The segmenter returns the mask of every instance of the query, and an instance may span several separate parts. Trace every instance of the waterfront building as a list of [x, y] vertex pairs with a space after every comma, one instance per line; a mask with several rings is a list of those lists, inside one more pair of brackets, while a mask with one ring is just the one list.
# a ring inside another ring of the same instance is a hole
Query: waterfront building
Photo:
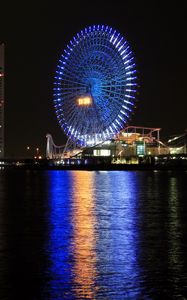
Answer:
[[170, 154], [176, 154], [180, 155], [183, 154], [187, 154], [187, 130], [185, 130], [185, 132], [178, 134], [172, 135], [167, 142], [170, 152]]
[[187, 161], [187, 129], [183, 134], [174, 135], [168, 140], [164, 142], [160, 140], [160, 132], [161, 128], [153, 128], [138, 126], [127, 126], [122, 130], [112, 139], [103, 142], [91, 147], [76, 148], [76, 145], [72, 145], [72, 149], [67, 149], [64, 145], [60, 146], [56, 146], [53, 141], [52, 137], [49, 133], [47, 136], [47, 145], [46, 158], [51, 159], [60, 164], [71, 160], [71, 164], [92, 163], [96, 164], [100, 163], [125, 164], [135, 164], [144, 163], [163, 162], [164, 164], [169, 161], [173, 163], [177, 157], [177, 164], [180, 159]]

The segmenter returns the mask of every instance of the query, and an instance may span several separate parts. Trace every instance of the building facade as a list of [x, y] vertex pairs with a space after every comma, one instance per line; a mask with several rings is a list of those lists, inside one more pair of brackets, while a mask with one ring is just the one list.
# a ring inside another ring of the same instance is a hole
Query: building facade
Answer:
[[0, 159], [3, 158], [4, 158], [4, 44], [0, 44]]

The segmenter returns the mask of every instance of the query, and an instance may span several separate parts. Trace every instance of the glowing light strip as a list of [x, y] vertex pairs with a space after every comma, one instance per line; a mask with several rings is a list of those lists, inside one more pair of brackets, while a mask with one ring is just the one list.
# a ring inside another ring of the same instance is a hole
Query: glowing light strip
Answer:
[[122, 58], [123, 60], [130, 56], [132, 53], [132, 51], [131, 51]]
[[136, 92], [134, 93], [138, 92], [136, 90], [126, 89], [127, 92]]
[[134, 70], [127, 72], [126, 75], [130, 75], [136, 73], [136, 70]]
[[120, 116], [122, 115], [118, 115], [119, 118], [123, 121], [125, 120]]
[[[124, 107], [126, 111], [127, 110], [131, 112], [133, 110], [128, 107], [124, 105], [122, 105], [123, 109]], [[122, 110], [119, 111], [122, 113], [124, 113], [124, 111]]]
[[112, 125], [117, 131], [117, 128], [115, 124], [113, 122]]
[[134, 67], [135, 65], [136, 64], [131, 64], [133, 65], [130, 65], [124, 68], [126, 69], [126, 70]]
[[134, 57], [132, 57], [132, 58], [124, 62], [124, 66], [125, 65], [129, 63], [134, 60]]
[[126, 78], [127, 81], [134, 80], [138, 78], [136, 77], [130, 77]]
[[120, 112], [127, 117], [129, 117], [129, 114], [121, 110]]
[[123, 55], [130, 47], [128, 46], [119, 54]]
[[110, 40], [110, 42], [112, 42], [114, 35], [115, 34], [113, 34]]
[[53, 90], [62, 90], [62, 88], [53, 88]]
[[134, 96], [125, 94], [126, 97], [129, 98], [135, 99], [135, 97]]
[[122, 125], [118, 120], [117, 118], [115, 121], [115, 123], [116, 121], [121, 128], [124, 127]]
[[124, 102], [133, 106], [134, 106], [134, 103], [133, 103], [129, 101], [124, 99]]
[[114, 132], [111, 126], [109, 126], [109, 128], [112, 134], [113, 133], [114, 135]]
[[137, 84], [135, 83], [127, 83], [126, 86], [137, 86]]

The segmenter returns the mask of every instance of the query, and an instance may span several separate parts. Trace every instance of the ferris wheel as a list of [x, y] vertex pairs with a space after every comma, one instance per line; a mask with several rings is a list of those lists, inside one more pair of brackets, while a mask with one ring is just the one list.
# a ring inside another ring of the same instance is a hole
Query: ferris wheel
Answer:
[[59, 60], [56, 72], [54, 86], [54, 105], [58, 121], [61, 127], [69, 138], [75, 142], [78, 146], [93, 146], [112, 138], [123, 129], [128, 122], [134, 107], [137, 83], [136, 68], [132, 51], [126, 39], [118, 32], [109, 26], [101, 25], [94, 25], [86, 28], [73, 37], [62, 54]]

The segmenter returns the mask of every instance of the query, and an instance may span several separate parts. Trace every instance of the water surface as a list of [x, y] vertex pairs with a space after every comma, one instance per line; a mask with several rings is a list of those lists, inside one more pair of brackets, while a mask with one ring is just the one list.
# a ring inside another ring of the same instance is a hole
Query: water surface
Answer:
[[187, 299], [187, 261], [186, 257], [187, 247], [187, 172], [109, 171], [94, 172], [84, 171], [9, 171], [1, 170], [0, 175], [0, 299], [50, 300], [61, 299], [115, 299]]

